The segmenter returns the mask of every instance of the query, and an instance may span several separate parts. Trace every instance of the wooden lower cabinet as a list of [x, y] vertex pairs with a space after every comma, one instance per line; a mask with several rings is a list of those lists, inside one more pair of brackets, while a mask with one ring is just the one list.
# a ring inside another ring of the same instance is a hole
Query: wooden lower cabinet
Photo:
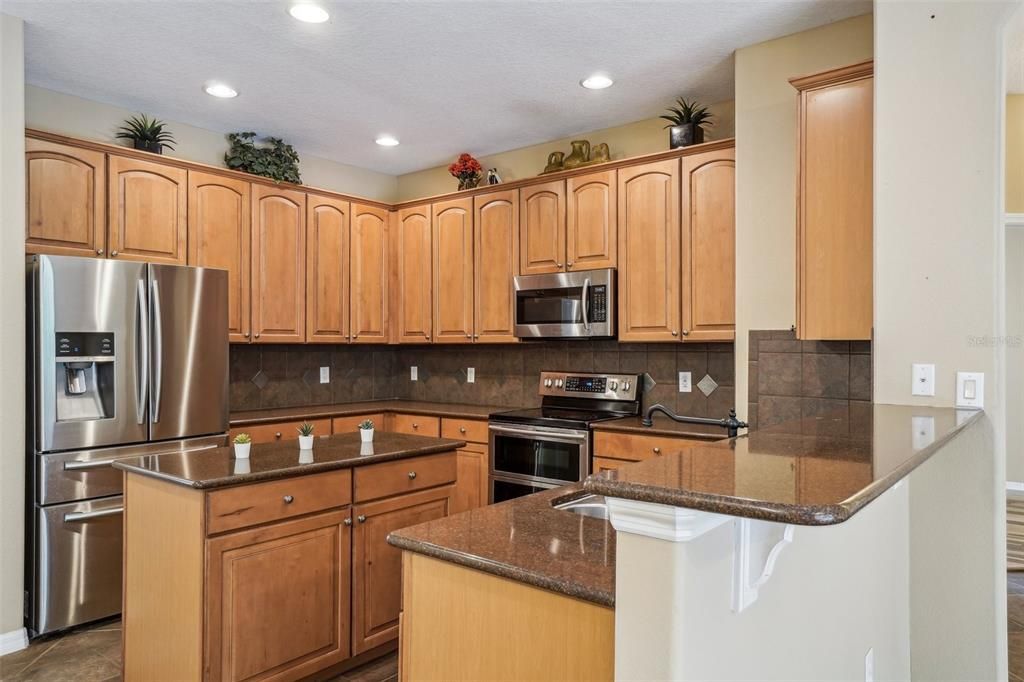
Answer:
[[613, 459], [601, 457], [593, 457], [592, 472], [596, 474], [616, 470], [632, 462], [624, 460]]
[[340, 434], [358, 430], [360, 424], [368, 419], [374, 423], [375, 430], [385, 430], [385, 423], [386, 419], [384, 413], [374, 413], [370, 414], [365, 414], [332, 418], [332, 434]]
[[352, 654], [358, 654], [397, 638], [401, 598], [401, 551], [387, 543], [388, 534], [396, 530], [447, 516], [451, 511], [453, 486], [444, 487], [401, 495], [355, 506], [353, 511], [355, 518], [353, 541]]
[[440, 421], [439, 417], [415, 414], [389, 413], [384, 420], [386, 431], [434, 437], [440, 437]]
[[[299, 435], [297, 430], [304, 420], [292, 420], [294, 421], [279, 422], [236, 427], [230, 428], [229, 437], [233, 438], [240, 433], [249, 433], [253, 443], [265, 443], [279, 441], [297, 440]], [[332, 424], [330, 419], [314, 419], [309, 421], [314, 425], [314, 436], [332, 435]]]
[[211, 539], [207, 544], [207, 624], [205, 672], [209, 678], [223, 680], [296, 679], [342, 661], [350, 656], [349, 613], [351, 571], [349, 510], [344, 509], [233, 533]]
[[488, 505], [488, 446], [483, 444], [471, 443], [457, 451], [457, 480], [453, 494], [452, 513], [457, 513]]

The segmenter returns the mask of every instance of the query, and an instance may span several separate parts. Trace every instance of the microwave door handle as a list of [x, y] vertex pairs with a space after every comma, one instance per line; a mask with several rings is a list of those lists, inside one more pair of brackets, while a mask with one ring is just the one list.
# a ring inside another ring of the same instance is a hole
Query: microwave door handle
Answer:
[[162, 381], [162, 331], [161, 308], [159, 285], [157, 279], [151, 279], [153, 337], [152, 341], [153, 361], [153, 380], [151, 394], [151, 410], [153, 423], [158, 423], [160, 418], [161, 389]]
[[137, 372], [136, 381], [136, 415], [138, 424], [144, 424], [147, 395], [149, 368], [149, 323], [146, 296], [146, 288], [144, 279], [138, 279], [137, 284], [137, 292], [136, 345], [135, 350], [137, 355], [136, 368]]
[[590, 330], [590, 326], [588, 313], [589, 301], [590, 278], [588, 276], [584, 281], [582, 291], [582, 317], [584, 328], [588, 333]]

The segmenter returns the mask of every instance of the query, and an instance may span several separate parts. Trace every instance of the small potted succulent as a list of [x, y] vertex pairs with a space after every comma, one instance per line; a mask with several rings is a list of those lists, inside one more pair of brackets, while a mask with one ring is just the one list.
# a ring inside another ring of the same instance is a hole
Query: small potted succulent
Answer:
[[372, 443], [374, 436], [374, 422], [369, 419], [362, 421], [359, 425], [359, 430], [362, 443]]
[[482, 166], [473, 156], [467, 153], [462, 153], [455, 162], [449, 165], [448, 169], [449, 173], [459, 181], [458, 190], [472, 189], [478, 186], [481, 180]]
[[251, 436], [246, 433], [238, 433], [233, 440], [234, 454], [236, 459], [248, 459], [250, 455], [251, 441]]
[[297, 429], [299, 436], [299, 444], [300, 450], [311, 450], [313, 446], [314, 436], [313, 437], [314, 425], [309, 422], [303, 422]]
[[131, 140], [134, 148], [158, 154], [162, 154], [164, 147], [173, 150], [176, 142], [172, 134], [166, 130], [166, 123], [154, 118], [150, 118], [144, 114], [127, 119], [117, 132], [116, 138], [121, 139]]
[[667, 107], [671, 114], [659, 116], [670, 123], [664, 127], [670, 129], [670, 148], [674, 149], [704, 142], [704, 126], [714, 125], [711, 121], [712, 116], [706, 106], [699, 105], [696, 101], [688, 101], [680, 96], [676, 101], [677, 107]]

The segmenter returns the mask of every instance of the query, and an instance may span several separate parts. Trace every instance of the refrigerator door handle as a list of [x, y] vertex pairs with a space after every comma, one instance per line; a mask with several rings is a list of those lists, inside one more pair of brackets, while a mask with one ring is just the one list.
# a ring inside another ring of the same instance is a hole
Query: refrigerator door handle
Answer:
[[136, 409], [137, 423], [142, 424], [145, 420], [145, 412], [147, 395], [149, 368], [149, 323], [146, 299], [145, 281], [141, 279], [137, 283], [137, 324], [136, 351], [137, 357], [136, 398]]
[[63, 514], [63, 521], [66, 523], [87, 521], [93, 519], [123, 514], [124, 510], [124, 506], [119, 506], [110, 508], [87, 512], [74, 512]]
[[152, 346], [153, 380], [151, 392], [151, 414], [153, 423], [158, 423], [160, 419], [161, 387], [162, 381], [162, 319], [159, 284], [155, 278], [151, 278], [152, 324], [153, 322]]

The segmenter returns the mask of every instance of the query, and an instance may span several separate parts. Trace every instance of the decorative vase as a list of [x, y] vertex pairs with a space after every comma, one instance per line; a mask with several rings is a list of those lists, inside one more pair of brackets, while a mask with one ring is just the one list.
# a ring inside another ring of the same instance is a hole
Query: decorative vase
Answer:
[[458, 190], [463, 190], [476, 188], [480, 181], [480, 175], [474, 175], [472, 176], [460, 176], [459, 181]]
[[370, 429], [360, 429], [361, 443], [372, 443], [374, 436], [374, 429], [372, 428]]
[[306, 435], [299, 435], [299, 446], [300, 450], [310, 450], [313, 448], [314, 436], [312, 435], [304, 436]]
[[136, 149], [158, 154], [162, 154], [162, 144], [158, 142], [141, 140], [133, 140], [133, 147]]
[[251, 442], [249, 443], [237, 443], [233, 444], [234, 450], [235, 459], [248, 459], [250, 455]]
[[362, 442], [359, 455], [363, 456], [374, 455], [375, 453], [374, 447], [372, 442]]
[[300, 449], [298, 463], [301, 464], [312, 464], [314, 460], [312, 449]]
[[236, 459], [233, 464], [233, 474], [238, 475], [247, 474], [251, 473], [250, 461], [247, 457], [244, 459]]
[[590, 160], [590, 142], [587, 140], [576, 140], [571, 142], [571, 153], [563, 160], [563, 168], [567, 170], [576, 168], [584, 165]]
[[670, 149], [675, 149], [695, 144], [701, 144], [704, 140], [704, 131], [702, 127], [691, 124], [676, 125], [669, 128], [670, 138]]

